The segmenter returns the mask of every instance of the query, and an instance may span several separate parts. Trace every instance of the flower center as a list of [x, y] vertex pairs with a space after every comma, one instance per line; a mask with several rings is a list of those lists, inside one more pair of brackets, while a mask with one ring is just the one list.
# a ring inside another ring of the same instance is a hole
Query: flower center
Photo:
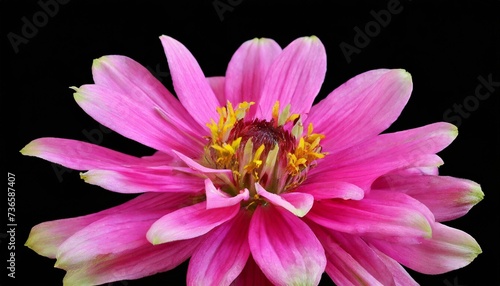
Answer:
[[228, 140], [233, 141], [241, 137], [240, 147], [250, 140], [252, 140], [254, 151], [257, 151], [260, 146], [264, 146], [263, 156], [267, 156], [270, 151], [277, 145], [280, 153], [291, 152], [294, 148], [296, 144], [295, 139], [289, 131], [285, 130], [283, 126], [277, 126], [273, 120], [269, 121], [255, 119], [255, 120], [247, 122], [243, 120], [237, 121], [230, 133]]
[[305, 180], [308, 170], [316, 165], [316, 160], [323, 158], [327, 154], [321, 151], [320, 141], [325, 135], [313, 133], [313, 127], [310, 123], [305, 135], [300, 115], [296, 114], [290, 114], [290, 105], [288, 105], [280, 112], [279, 101], [274, 105], [271, 120], [263, 120], [259, 119], [245, 120], [246, 111], [255, 103], [244, 102], [239, 104], [235, 110], [229, 101], [225, 107], [218, 107], [219, 119], [216, 123], [213, 119], [208, 125], [211, 132], [201, 163], [210, 168], [231, 170], [233, 175], [232, 182], [220, 187], [223, 191], [233, 195], [246, 188], [255, 199], [259, 199], [255, 189], [255, 183], [258, 183], [269, 192], [278, 194], [293, 190]]

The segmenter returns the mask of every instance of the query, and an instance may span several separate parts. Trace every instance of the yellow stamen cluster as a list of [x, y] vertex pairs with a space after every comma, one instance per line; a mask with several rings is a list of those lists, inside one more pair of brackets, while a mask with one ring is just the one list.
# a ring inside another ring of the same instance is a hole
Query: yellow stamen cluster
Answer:
[[216, 162], [221, 165], [223, 166], [227, 166], [231, 163], [235, 156], [241, 142], [241, 137], [230, 143], [232, 144], [222, 143], [222, 145], [218, 144], [212, 144], [211, 147], [217, 151], [219, 152], [219, 158], [217, 158]]
[[323, 159], [327, 153], [321, 152], [321, 147], [319, 144], [320, 140], [324, 138], [323, 134], [313, 134], [313, 125], [310, 123], [308, 127], [308, 134], [304, 137], [300, 137], [298, 145], [293, 153], [288, 153], [288, 161], [287, 170], [292, 176], [296, 176], [303, 170], [307, 168], [310, 163], [318, 159]]
[[254, 104], [254, 102], [243, 102], [239, 104], [236, 110], [234, 110], [232, 105], [228, 100], [227, 107], [218, 107], [217, 111], [219, 115], [219, 120], [217, 124], [212, 118], [211, 123], [207, 124], [211, 132], [212, 144], [219, 144], [223, 143], [228, 139], [229, 133], [232, 129], [237, 121], [244, 118], [250, 106]]
[[219, 119], [217, 123], [212, 119], [211, 123], [207, 124], [211, 132], [211, 143], [210, 147], [218, 152], [218, 157], [216, 160], [217, 168], [229, 168], [237, 163], [236, 155], [241, 143], [241, 137], [227, 143], [230, 132], [233, 128], [236, 122], [244, 118], [247, 111], [254, 102], [244, 102], [239, 104], [235, 111], [232, 105], [228, 100], [227, 107], [218, 107], [217, 111], [219, 115]]
[[[246, 187], [255, 194], [254, 185], [257, 181], [269, 191], [279, 193], [290, 190], [303, 182], [309, 169], [314, 165], [316, 160], [324, 158], [326, 154], [321, 151], [320, 141], [325, 135], [313, 133], [313, 127], [310, 123], [305, 137], [300, 115], [290, 113], [290, 105], [285, 106], [281, 112], [279, 102], [274, 103], [271, 121], [258, 120], [250, 121], [244, 121], [247, 112], [253, 102], [241, 102], [235, 110], [229, 101], [226, 107], [218, 107], [219, 120], [215, 123], [214, 119], [207, 125], [211, 132], [210, 141], [206, 148], [203, 164], [213, 168], [232, 170], [235, 185], [228, 187], [234, 192]], [[288, 124], [292, 124], [288, 127], [284, 127]]]

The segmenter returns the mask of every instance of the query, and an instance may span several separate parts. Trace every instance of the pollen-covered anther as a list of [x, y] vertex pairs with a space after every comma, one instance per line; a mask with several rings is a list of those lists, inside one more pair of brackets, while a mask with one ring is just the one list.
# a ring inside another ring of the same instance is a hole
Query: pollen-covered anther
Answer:
[[301, 170], [303, 170], [307, 165], [307, 160], [304, 158], [297, 158], [296, 154], [289, 153], [287, 157], [288, 161], [287, 170], [290, 175], [295, 176], [299, 174]]
[[295, 176], [299, 174], [304, 170], [311, 166], [317, 159], [321, 159], [325, 157], [326, 153], [321, 151], [320, 140], [325, 136], [321, 134], [314, 134], [312, 124], [309, 124], [308, 129], [308, 134], [304, 137], [300, 137], [299, 141], [294, 151], [287, 155], [288, 161], [287, 170], [291, 176]]
[[263, 143], [255, 152], [253, 158], [249, 163], [244, 166], [244, 170], [249, 173], [253, 172], [262, 165], [261, 155], [265, 149], [265, 145]]
[[218, 107], [217, 112], [219, 115], [219, 119], [217, 123], [212, 119], [210, 123], [207, 124], [211, 132], [212, 143], [219, 142], [219, 143], [226, 142], [228, 138], [230, 132], [233, 128], [236, 122], [244, 118], [248, 110], [255, 102], [243, 102], [239, 104], [236, 110], [234, 110], [232, 104], [228, 100], [226, 107]]
[[218, 151], [218, 157], [216, 161], [219, 164], [223, 166], [227, 166], [229, 163], [230, 165], [233, 160], [235, 160], [235, 156], [238, 149], [241, 141], [241, 137], [235, 140], [230, 144], [226, 143], [222, 143], [222, 145], [216, 144], [212, 144], [211, 147], [217, 151]]

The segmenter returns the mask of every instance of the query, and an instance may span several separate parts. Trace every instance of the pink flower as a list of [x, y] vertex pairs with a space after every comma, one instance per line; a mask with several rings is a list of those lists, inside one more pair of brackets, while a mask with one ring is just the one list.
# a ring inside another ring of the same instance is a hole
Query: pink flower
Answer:
[[412, 88], [411, 76], [404, 70], [379, 69], [360, 74], [339, 87], [318, 104], [312, 105], [327, 72], [324, 46], [317, 37], [299, 38], [283, 49], [271, 39], [255, 39], [245, 42], [232, 57], [224, 77], [205, 77], [194, 57], [180, 42], [163, 35], [161, 41], [165, 50], [178, 100], [140, 64], [124, 56], [108, 56], [95, 60], [92, 69], [95, 83], [74, 88], [76, 102], [94, 119], [124, 136], [157, 150], [153, 155], [140, 158], [120, 153], [103, 147], [68, 139], [42, 138], [32, 141], [20, 152], [85, 172], [80, 175], [87, 182], [119, 193], [144, 193], [122, 205], [90, 215], [41, 223], [33, 228], [26, 245], [41, 255], [58, 259], [55, 266], [67, 270], [63, 283], [84, 285], [139, 278], [172, 269], [190, 257], [187, 285], [317, 285], [324, 271], [339, 285], [417, 285], [401, 265], [426, 274], [438, 274], [466, 266], [482, 251], [471, 235], [440, 223], [462, 216], [483, 197], [480, 186], [472, 181], [439, 175], [437, 169], [443, 162], [436, 154], [450, 144], [457, 135], [457, 127], [443, 122], [399, 132], [382, 134], [398, 117], [409, 98]]

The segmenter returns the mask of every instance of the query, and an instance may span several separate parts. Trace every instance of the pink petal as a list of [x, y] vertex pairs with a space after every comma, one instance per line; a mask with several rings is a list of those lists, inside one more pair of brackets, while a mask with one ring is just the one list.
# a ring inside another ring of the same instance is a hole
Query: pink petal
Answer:
[[[430, 166], [427, 167], [423, 166], [421, 167], [416, 167], [407, 169], [407, 171], [412, 172], [420, 172], [421, 174], [430, 175], [439, 175], [439, 171], [438, 167]], [[444, 162], [444, 160], [443, 162], [440, 166], [445, 163]]]
[[148, 242], [140, 247], [115, 255], [110, 255], [98, 258], [79, 265], [77, 267], [67, 269], [67, 273], [63, 281], [63, 285], [99, 285], [110, 282], [137, 279], [173, 269], [190, 257], [199, 244], [200, 238], [173, 242], [154, 246]]
[[378, 255], [380, 259], [385, 265], [389, 271], [391, 271], [394, 281], [396, 286], [417, 286], [419, 285], [401, 265], [396, 261], [385, 254], [381, 252], [376, 248], [372, 247], [371, 249]]
[[437, 221], [449, 221], [460, 217], [464, 215], [476, 204], [483, 199], [484, 195], [479, 184], [469, 180], [443, 176], [435, 176], [425, 175], [415, 176], [393, 175], [387, 175], [380, 178], [375, 182], [374, 187], [379, 189], [402, 192], [418, 200], [427, 206], [433, 213]]
[[337, 180], [333, 180], [329, 177], [323, 177], [321, 181], [311, 179], [307, 180], [296, 189], [296, 191], [313, 195], [315, 200], [331, 199], [340, 198], [346, 200], [350, 199], [355, 200], [361, 200], [364, 196], [364, 190], [355, 185]]
[[194, 173], [200, 174], [207, 178], [211, 179], [214, 182], [230, 183], [233, 177], [232, 171], [228, 169], [214, 169], [208, 168], [198, 163], [192, 159], [181, 153], [174, 150], [173, 149], [173, 153], [177, 155], [186, 165], [194, 171]]
[[221, 76], [215, 76], [213, 77], [207, 77], [207, 80], [209, 84], [217, 98], [220, 106], [224, 106], [226, 103], [226, 97], [224, 92], [225, 84], [225, 77]]
[[206, 201], [207, 209], [219, 208], [232, 206], [239, 203], [243, 200], [249, 200], [249, 193], [248, 189], [243, 190], [238, 194], [232, 197], [228, 195], [228, 194], [217, 188], [214, 185], [210, 179], [205, 179], [205, 187]]
[[29, 142], [21, 151], [22, 155], [34, 156], [59, 164], [72, 169], [81, 170], [86, 170], [98, 168], [110, 168], [112, 169], [116, 167], [142, 163], [139, 158], [128, 155], [96, 145], [80, 141], [67, 139], [55, 138], [40, 138]]
[[[331, 155], [336, 161], [335, 165], [340, 166], [350, 165], [365, 160], [380, 160], [380, 155], [390, 155], [394, 153], [399, 157], [407, 156], [401, 159], [408, 162], [414, 161], [417, 156], [423, 154], [428, 154], [433, 155], [448, 146], [455, 139], [458, 134], [458, 130], [454, 125], [444, 122], [439, 122], [420, 127], [392, 133], [382, 134], [370, 140], [364, 142], [352, 148], [347, 149]], [[438, 161], [438, 156], [431, 159]], [[355, 156], [355, 151], [358, 151]], [[392, 157], [387, 158], [392, 160]]]
[[412, 82], [410, 74], [401, 69], [379, 69], [363, 73], [351, 79], [333, 91], [323, 100], [312, 108], [307, 123], [312, 122], [316, 132], [325, 134], [326, 138], [321, 141], [322, 145], [329, 150], [337, 152], [374, 137], [389, 127], [399, 116], [410, 96], [412, 89]]
[[381, 251], [407, 267], [419, 272], [426, 274], [440, 274], [464, 267], [474, 260], [482, 251], [480, 247], [473, 237], [460, 230], [449, 227], [439, 223], [434, 223], [432, 231], [432, 238], [425, 239], [419, 244], [409, 244], [390, 243], [386, 241], [371, 239], [370, 242]]
[[368, 245], [359, 237], [325, 229], [309, 224], [324, 247], [328, 261], [326, 272], [337, 285], [395, 285], [392, 274], [373, 249]]
[[74, 218], [63, 219], [45, 222], [38, 224], [31, 229], [28, 239], [25, 244], [25, 245], [41, 255], [51, 258], [55, 258], [59, 247], [61, 244], [75, 233], [95, 221], [107, 215], [100, 213], [90, 215]]
[[248, 229], [250, 220], [250, 216], [244, 212], [240, 212], [236, 217], [217, 228], [207, 235], [205, 239], [191, 257], [187, 274], [187, 285], [212, 285], [219, 286], [230, 285], [243, 270], [250, 254], [250, 250], [248, 244]]
[[269, 206], [265, 207], [259, 206], [254, 213], [250, 225], [249, 240], [250, 250], [256, 262], [269, 280], [276, 285], [318, 285], [319, 282], [326, 265], [326, 259], [323, 247], [309, 227], [301, 220], [289, 212], [280, 208]]
[[145, 156], [141, 157], [141, 162], [140, 162], [142, 166], [152, 167], [169, 165], [167, 166], [181, 166], [180, 162], [181, 162], [178, 157], [171, 153], [166, 153], [159, 151], [156, 152], [152, 154], [154, 155]]
[[[395, 170], [388, 173], [386, 174], [389, 175], [402, 175], [406, 176], [415, 175], [439, 175], [439, 170], [437, 166], [421, 166], [417, 167], [413, 167]], [[441, 159], [442, 163], [438, 166], [441, 166], [445, 163]], [[434, 155], [438, 158], [440, 156]], [[379, 182], [380, 178], [376, 180]], [[382, 176], [383, 177], [386, 175]]]
[[157, 192], [197, 192], [203, 189], [202, 179], [186, 173], [182, 167], [168, 167], [164, 165], [173, 163], [173, 157], [164, 153], [142, 158], [138, 158], [117, 152], [103, 147], [80, 141], [56, 138], [41, 138], [32, 141], [20, 151], [25, 155], [36, 156], [55, 163], [77, 170], [92, 170], [82, 175], [86, 182], [103, 187], [109, 190], [124, 193]]
[[129, 250], [135, 249], [147, 244], [146, 233], [149, 228], [154, 222], [165, 214], [164, 210], [155, 211], [145, 210], [109, 215], [99, 220], [92, 223], [74, 234], [62, 243], [59, 247], [57, 254], [57, 260], [56, 267], [60, 268], [64, 268], [86, 262], [101, 256], [116, 255]]
[[204, 131], [204, 128], [197, 125], [189, 114], [182, 105], [145, 67], [128, 57], [115, 55], [105, 56], [95, 60], [92, 69], [93, 77], [96, 85], [103, 86], [130, 97], [140, 102], [144, 105], [152, 107], [157, 106], [167, 114], [168, 114], [170, 119], [178, 121], [183, 128], [198, 133]]
[[41, 223], [33, 227], [31, 231], [28, 239], [25, 245], [37, 252], [39, 254], [51, 258], [55, 258], [60, 245], [66, 240], [80, 230], [94, 222], [99, 220], [109, 215], [127, 212], [139, 211], [145, 209], [153, 210], [164, 209], [166, 214], [170, 210], [178, 208], [188, 203], [188, 196], [186, 195], [155, 193], [148, 193], [140, 195], [133, 199], [121, 205], [93, 214], [72, 218], [50, 221]]
[[125, 170], [91, 170], [80, 175], [89, 184], [97, 185], [108, 190], [121, 193], [165, 192], [190, 193], [196, 193], [202, 191], [204, 187], [203, 180], [200, 178], [191, 174], [178, 171], [174, 168], [164, 168], [164, 170], [158, 170], [154, 173], [149, 173], [144, 170], [139, 169]]
[[216, 120], [218, 118], [216, 108], [220, 106], [220, 103], [212, 90], [200, 67], [196, 60], [186, 47], [176, 40], [170, 37], [164, 35], [160, 37], [165, 52], [172, 77], [173, 83], [177, 96], [182, 104], [196, 121], [203, 127], [212, 119]]
[[262, 286], [273, 286], [273, 285], [262, 272], [259, 267], [255, 262], [252, 256], [250, 255], [245, 266], [245, 267], [241, 273], [233, 283], [232, 286], [253, 286], [257, 285]]
[[394, 170], [417, 166], [429, 166], [432, 164], [439, 164], [442, 162], [440, 158], [433, 154], [442, 150], [452, 142], [457, 135], [457, 128], [451, 124], [442, 122], [428, 125], [422, 127], [394, 133], [383, 134], [355, 146], [327, 156], [328, 160], [322, 160], [318, 166], [311, 170], [309, 180], [320, 180], [326, 176], [331, 180], [339, 180], [357, 185], [363, 189], [368, 190], [375, 179], [382, 175]]
[[[338, 265], [328, 262], [326, 266], [325, 271], [328, 275], [335, 283], [335, 285], [344, 285], [357, 286], [357, 281], [361, 280], [365, 283], [371, 282], [371, 284], [363, 284], [368, 285], [384, 286], [376, 281], [370, 274], [365, 271], [359, 270], [362, 269], [356, 261], [346, 253], [342, 251], [340, 247], [332, 247], [332, 254], [327, 257], [331, 260], [336, 260]], [[353, 271], [348, 267], [354, 267], [358, 268], [358, 273], [351, 273], [348, 271]], [[352, 277], [348, 274], [353, 274], [357, 275], [357, 279], [354, 283]]]
[[170, 213], [162, 217], [153, 224], [147, 233], [147, 239], [154, 245], [180, 240], [188, 239], [200, 236], [208, 232], [217, 226], [220, 225], [234, 217], [238, 212], [240, 208], [239, 204], [234, 205], [229, 207], [208, 209], [205, 201], [191, 206], [186, 207]]
[[152, 104], [146, 100], [106, 87], [95, 85], [84, 85], [77, 89], [74, 95], [75, 99], [82, 109], [97, 121], [122, 135], [152, 148], [169, 153], [171, 149], [182, 150], [182, 152], [193, 156], [198, 156], [203, 149], [203, 144], [201, 140], [200, 133], [196, 133], [186, 128], [181, 128], [183, 124], [182, 120], [173, 116], [169, 116], [167, 111], [163, 110], [158, 106]]
[[314, 197], [309, 194], [296, 192], [292, 193], [283, 194], [279, 195], [268, 192], [258, 183], [255, 184], [256, 190], [258, 195], [263, 197], [273, 204], [281, 207], [289, 211], [298, 217], [302, 217], [307, 214], [312, 207], [314, 202]]
[[[273, 39], [259, 38], [255, 38], [242, 44], [235, 53], [228, 65], [226, 73], [226, 82], [225, 91], [226, 99], [235, 104], [245, 101], [259, 103], [261, 100], [261, 95], [267, 73], [271, 65], [276, 58], [282, 51], [279, 45]], [[254, 108], [250, 108], [249, 115], [252, 116], [255, 114]]]
[[[293, 191], [295, 192], [285, 193], [279, 195], [280, 199], [274, 201], [274, 203], [283, 207], [299, 217], [303, 217], [309, 212], [313, 205], [314, 201], [314, 197], [310, 194]], [[288, 203], [293, 207], [288, 209], [286, 207]], [[271, 192], [267, 194], [272, 194]]]
[[259, 103], [259, 109], [257, 115], [260, 118], [271, 118], [272, 107], [278, 99], [282, 108], [291, 103], [291, 112], [305, 115], [309, 112], [314, 100], [320, 89], [324, 79], [326, 71], [326, 53], [323, 45], [317, 37], [313, 36], [311, 37], [304, 37], [297, 39], [288, 45], [278, 57], [272, 63], [267, 73]]
[[424, 205], [407, 195], [401, 193], [377, 191], [373, 191], [363, 199], [358, 201], [352, 200], [341, 200], [339, 199], [316, 201], [312, 210], [308, 213], [307, 218], [324, 227], [334, 230], [357, 235], [375, 237], [392, 241], [406, 241], [417, 243], [424, 237], [430, 237], [432, 233], [431, 228], [431, 224], [435, 222], [432, 214]]

